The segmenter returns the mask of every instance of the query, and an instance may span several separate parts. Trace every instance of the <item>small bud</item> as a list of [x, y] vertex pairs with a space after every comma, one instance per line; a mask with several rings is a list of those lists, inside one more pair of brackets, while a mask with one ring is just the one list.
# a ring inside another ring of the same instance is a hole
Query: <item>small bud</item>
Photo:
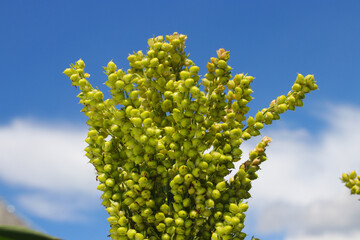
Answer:
[[[215, 70], [215, 65], [212, 63], [208, 63], [206, 67], [208, 68], [206, 69], [210, 72], [208, 73], [213, 73]], [[213, 80], [211, 79], [210, 79], [205, 75], [206, 78], [210, 80]]]
[[150, 66], [153, 67], [158, 67], [159, 63], [159, 62], [158, 58], [152, 58], [150, 61]]
[[243, 132], [242, 137], [244, 140], [247, 140], [251, 138], [251, 135], [247, 132]]
[[76, 63], [76, 67], [81, 68], [79, 69], [84, 69], [85, 68], [85, 64], [83, 60], [81, 59], [79, 59]]
[[229, 52], [230, 51], [226, 51], [222, 48], [217, 51], [218, 58], [226, 61], [229, 60], [230, 57]]
[[189, 69], [191, 74], [198, 74], [199, 70], [199, 67], [197, 66], [191, 66], [193, 67], [189, 67], [191, 68]]
[[223, 181], [221, 182], [216, 185], [216, 189], [220, 191], [220, 192], [226, 190], [226, 183], [227, 182]]
[[297, 80], [296, 78], [296, 83], [301, 84], [301, 85], [305, 84], [304, 77], [302, 74], [298, 73]]
[[135, 55], [129, 55], [127, 59], [130, 63], [133, 63], [137, 60]]
[[180, 78], [183, 80], [185, 80], [189, 78], [190, 77], [190, 73], [186, 71], [181, 71], [180, 74]]
[[262, 112], [258, 112], [255, 116], [255, 121], [258, 122], [263, 122], [264, 121], [264, 117]]
[[140, 233], [136, 233], [135, 236], [135, 238], [133, 239], [138, 240], [143, 240], [144, 239], [144, 235]]
[[215, 76], [220, 77], [224, 75], [224, 70], [222, 69], [216, 69], [215, 72]]
[[221, 194], [219, 190], [217, 189], [216, 189], [212, 191], [211, 196], [215, 199], [219, 199], [221, 196]]
[[76, 74], [72, 74], [70, 77], [71, 82], [72, 81], [76, 81], [80, 79], [80, 77], [78, 73], [74, 73]]
[[353, 180], [357, 177], [355, 176], [357, 176], [356, 171], [352, 171], [349, 175], [349, 178]]
[[111, 178], [109, 178], [105, 181], [105, 185], [109, 187], [113, 187], [115, 184], [115, 180]]
[[248, 205], [245, 203], [239, 203], [238, 206], [241, 211], [242, 212], [246, 212], [248, 208]]
[[117, 69], [117, 67], [113, 61], [110, 61], [107, 66], [107, 71], [110, 73], [112, 73], [116, 71]]
[[292, 86], [292, 90], [293, 92], [297, 92], [301, 91], [301, 85], [296, 83]]
[[227, 67], [227, 63], [223, 60], [219, 60], [217, 64], [219, 68], [225, 69]]
[[249, 126], [253, 126], [256, 122], [254, 118], [250, 116], [247, 120], [248, 127]]
[[342, 181], [345, 182], [349, 181], [349, 179], [350, 179], [348, 174], [344, 173], [342, 175]]
[[70, 77], [74, 72], [74, 70], [70, 68], [66, 68], [68, 69], [65, 69], [63, 73], [67, 76]]
[[256, 166], [260, 164], [261, 162], [262, 161], [258, 158], [257, 158], [253, 160], [252, 163], [252, 164]]
[[187, 88], [191, 88], [194, 84], [194, 79], [190, 78], [187, 78], [185, 81], [185, 85]]
[[273, 140], [269, 137], [265, 136], [262, 140], [262, 142], [264, 142], [267, 146], [269, 142], [270, 144], [272, 141]]

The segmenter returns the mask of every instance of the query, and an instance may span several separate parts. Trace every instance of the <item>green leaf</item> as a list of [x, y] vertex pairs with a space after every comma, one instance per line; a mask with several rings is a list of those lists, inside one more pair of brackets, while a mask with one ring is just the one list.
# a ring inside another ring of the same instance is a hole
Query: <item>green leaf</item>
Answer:
[[0, 226], [0, 240], [51, 240], [60, 240], [59, 238], [53, 237], [39, 232], [22, 227], [14, 226], [9, 226], [3, 225], [5, 226]]

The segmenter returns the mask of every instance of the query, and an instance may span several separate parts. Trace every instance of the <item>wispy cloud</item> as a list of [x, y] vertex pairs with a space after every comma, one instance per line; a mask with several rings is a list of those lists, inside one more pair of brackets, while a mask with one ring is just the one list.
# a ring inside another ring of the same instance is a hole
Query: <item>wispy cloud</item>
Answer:
[[287, 240], [309, 239], [316, 240], [329, 239], [333, 240], [348, 239], [359, 239], [359, 227], [360, 203], [355, 196], [351, 196], [339, 179], [342, 173], [352, 170], [360, 170], [360, 161], [358, 153], [360, 130], [360, 107], [344, 105], [329, 105], [314, 115], [322, 121], [321, 130], [314, 133], [306, 129], [289, 129], [285, 128], [267, 131], [263, 134], [269, 136], [274, 139], [267, 151], [268, 161], [263, 164], [262, 169], [259, 173], [259, 179], [254, 182], [252, 192], [253, 199], [250, 200], [250, 211], [256, 223], [254, 227], [250, 227], [252, 231], [257, 232], [263, 235], [278, 233], [285, 233]]

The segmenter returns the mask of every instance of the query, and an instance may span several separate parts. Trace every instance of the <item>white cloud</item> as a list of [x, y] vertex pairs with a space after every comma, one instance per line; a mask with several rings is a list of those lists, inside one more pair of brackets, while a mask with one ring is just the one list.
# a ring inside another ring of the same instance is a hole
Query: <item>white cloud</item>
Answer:
[[29, 212], [32, 214], [42, 218], [54, 221], [64, 221], [68, 222], [87, 221], [87, 220], [82, 213], [89, 210], [93, 206], [97, 203], [96, 199], [88, 198], [83, 197], [83, 196], [41, 193], [33, 193], [29, 194], [23, 194], [18, 196], [17, 199], [18, 203]]
[[[84, 141], [87, 134], [86, 128], [80, 128], [63, 124], [57, 124], [49, 125], [33, 121], [25, 120], [15, 120], [8, 125], [0, 126], [0, 181], [6, 182], [14, 186], [25, 188], [37, 194], [25, 194], [19, 191], [18, 201], [22, 207], [27, 209], [34, 214], [47, 219], [68, 220], [68, 214], [76, 210], [72, 208], [77, 202], [81, 202], [85, 199], [97, 199], [101, 193], [95, 189], [97, 185], [95, 178], [95, 174], [93, 166], [88, 163], [88, 159], [84, 155], [84, 149], [86, 145]], [[85, 201], [84, 207], [91, 202]], [[66, 204], [72, 202], [75, 204]], [[64, 197], [56, 197], [60, 195]]]
[[[360, 170], [360, 162], [357, 151], [360, 133], [360, 110], [357, 106], [333, 105], [316, 115], [324, 121], [321, 130], [314, 133], [306, 129], [286, 129], [265, 131], [264, 135], [270, 136], [273, 140], [267, 151], [268, 161], [263, 164], [258, 179], [254, 181], [248, 219], [254, 219], [256, 224], [250, 227], [254, 235], [286, 233], [286, 240], [319, 240], [328, 239], [332, 240], [349, 239], [359, 239], [359, 229], [360, 203], [355, 196], [351, 196], [339, 179], [342, 173], [353, 170]], [[51, 220], [70, 221], [70, 216], [78, 220], [82, 219], [81, 211], [86, 211], [88, 206], [99, 203], [100, 192], [96, 190], [95, 171], [84, 155], [86, 130], [62, 125], [43, 125], [33, 121], [17, 120], [8, 125], [0, 127], [0, 180], [18, 186], [25, 186], [32, 190], [31, 194], [19, 192], [17, 201], [32, 214]], [[251, 145], [256, 145], [254, 141], [244, 147], [244, 159]], [[84, 199], [95, 199], [95, 201], [84, 201]]]
[[[358, 219], [360, 214], [360, 203], [354, 199], [349, 197], [347, 193], [342, 196], [335, 196], [331, 199], [327, 200], [315, 200], [311, 203], [303, 206], [296, 204], [292, 204], [287, 201], [270, 201], [256, 211], [257, 219], [257, 227], [256, 231], [265, 234], [285, 232], [288, 236], [308, 234], [309, 235], [331, 234], [342, 234], [352, 232], [359, 229]], [[289, 194], [293, 193], [290, 190]]]
[[[360, 161], [358, 153], [360, 130], [360, 108], [354, 106], [340, 105], [328, 105], [316, 114], [323, 122], [320, 130], [314, 133], [306, 129], [285, 129], [265, 131], [265, 135], [270, 136], [273, 140], [267, 151], [268, 159], [262, 166], [262, 170], [258, 173], [259, 179], [255, 180], [251, 193], [253, 197], [250, 201], [249, 214], [254, 215], [250, 218], [256, 222], [256, 226], [250, 227], [253, 232], [261, 234], [267, 234], [286, 233], [286, 240], [310, 239], [315, 240], [329, 239], [333, 240], [348, 239], [360, 239], [359, 232], [360, 203], [357, 196], [350, 196], [349, 191], [339, 179], [343, 172], [348, 172], [352, 170], [360, 170]], [[358, 236], [347, 238], [345, 236]]]
[[338, 234], [337, 233], [329, 234], [310, 235], [301, 235], [289, 237], [288, 237], [284, 240], [353, 240], [360, 239], [360, 231], [355, 231], [357, 232]]
[[93, 189], [96, 185], [94, 170], [88, 160], [84, 155], [86, 129], [78, 129], [74, 127], [43, 125], [34, 122], [21, 120], [15, 120], [9, 125], [0, 127], [0, 179], [14, 184], [51, 191], [62, 191], [66, 192], [73, 191], [81, 191], [87, 193], [94, 193]]

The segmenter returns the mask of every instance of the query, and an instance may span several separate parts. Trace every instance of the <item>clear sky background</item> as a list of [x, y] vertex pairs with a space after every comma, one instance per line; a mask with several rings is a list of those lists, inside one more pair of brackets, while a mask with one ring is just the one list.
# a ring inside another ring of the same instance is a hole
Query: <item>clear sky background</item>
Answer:
[[[77, 97], [78, 92], [62, 71], [80, 58], [86, 62], [86, 69], [91, 75], [90, 81], [102, 90], [107, 91], [103, 83], [107, 78], [102, 69], [111, 60], [124, 69], [128, 69], [127, 56], [134, 51], [146, 50], [149, 37], [177, 32], [188, 35], [187, 50], [191, 58], [200, 68], [200, 73], [204, 75], [206, 64], [220, 47], [230, 51], [230, 64], [236, 73], [248, 73], [256, 78], [252, 85], [255, 99], [250, 105], [251, 113], [268, 106], [272, 99], [289, 91], [298, 73], [314, 75], [320, 89], [307, 96], [302, 109], [284, 114], [281, 120], [265, 129], [263, 134], [274, 138], [268, 150], [269, 161], [264, 164], [251, 192], [253, 196], [246, 220], [246, 232], [266, 240], [331, 240], [360, 239], [360, 203], [355, 196], [351, 196], [339, 179], [342, 173], [354, 169], [360, 171], [360, 162], [358, 154], [360, 130], [360, 78], [360, 1], [311, 0], [293, 1], [230, 1], [158, 1], [31, 1], [1, 0], [0, 15], [0, 104], [0, 197], [15, 207], [15, 211], [36, 229], [69, 240], [87, 239], [91, 240], [106, 239], [108, 229], [107, 214], [102, 206], [93, 168], [83, 154], [87, 128]], [[245, 150], [251, 149], [257, 141], [245, 144]]]

